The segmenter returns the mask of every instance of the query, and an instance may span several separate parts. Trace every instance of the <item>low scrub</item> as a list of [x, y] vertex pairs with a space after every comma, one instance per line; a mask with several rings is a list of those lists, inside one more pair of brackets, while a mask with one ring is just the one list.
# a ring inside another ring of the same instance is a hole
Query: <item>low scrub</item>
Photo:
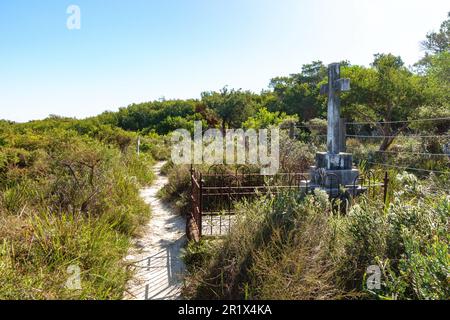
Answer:
[[139, 232], [139, 228], [150, 216], [149, 208], [139, 197], [139, 186], [151, 183], [153, 176], [151, 169], [152, 157], [144, 153], [139, 158], [133, 150], [109, 144], [75, 131], [50, 128], [45, 129], [27, 128], [24, 132], [12, 125], [0, 152], [0, 299], [121, 299], [129, 273], [123, 259], [130, 245], [130, 238]]
[[[398, 178], [403, 184], [403, 192], [394, 192], [392, 203], [385, 210], [383, 203], [363, 197], [355, 204], [347, 215], [333, 213], [326, 194], [320, 192], [304, 197], [290, 193], [274, 197], [268, 196], [251, 203], [239, 204], [236, 225], [229, 236], [221, 242], [204, 242], [189, 245], [185, 258], [190, 270], [184, 294], [195, 299], [273, 299], [292, 300], [303, 299], [448, 299], [450, 292], [448, 285], [449, 261], [448, 248], [450, 241], [448, 234], [450, 211], [450, 198], [443, 193], [432, 195], [422, 195], [414, 190], [422, 185], [416, 179], [401, 174]], [[375, 289], [367, 284], [371, 270], [380, 270], [381, 287]]]
[[191, 203], [190, 197], [191, 195], [191, 185], [190, 166], [186, 165], [174, 165], [169, 161], [162, 169], [163, 174], [167, 175], [168, 179], [168, 183], [160, 190], [159, 195], [162, 199], [173, 204], [173, 207], [181, 214], [186, 214], [189, 212]]

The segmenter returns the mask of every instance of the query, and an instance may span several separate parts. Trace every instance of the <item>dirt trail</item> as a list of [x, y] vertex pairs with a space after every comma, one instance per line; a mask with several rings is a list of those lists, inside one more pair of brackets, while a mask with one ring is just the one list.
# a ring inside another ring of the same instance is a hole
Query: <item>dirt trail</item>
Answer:
[[183, 282], [182, 275], [184, 271], [184, 265], [180, 258], [181, 249], [184, 245], [186, 240], [185, 233], [185, 222], [184, 218], [174, 213], [171, 208], [157, 197], [157, 193], [168, 181], [166, 177], [162, 176], [160, 172], [164, 162], [160, 162], [154, 166], [154, 172], [156, 176], [156, 180], [152, 186], [141, 191], [141, 197], [151, 206], [152, 212], [152, 217], [145, 229], [141, 238], [134, 240], [134, 245], [126, 259], [136, 271], [132, 279], [128, 282], [126, 291], [124, 295], [124, 300], [172, 300], [181, 298], [180, 293]]

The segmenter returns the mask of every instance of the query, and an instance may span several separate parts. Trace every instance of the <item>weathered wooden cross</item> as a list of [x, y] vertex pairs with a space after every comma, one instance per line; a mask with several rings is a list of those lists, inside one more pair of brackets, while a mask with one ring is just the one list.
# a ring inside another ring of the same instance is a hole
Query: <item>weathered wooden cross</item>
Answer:
[[320, 93], [324, 95], [328, 95], [328, 119], [327, 142], [328, 154], [339, 154], [342, 150], [341, 142], [340, 119], [340, 103], [339, 92], [350, 91], [350, 79], [340, 79], [340, 63], [333, 63], [328, 66], [328, 84], [323, 85], [321, 88]]

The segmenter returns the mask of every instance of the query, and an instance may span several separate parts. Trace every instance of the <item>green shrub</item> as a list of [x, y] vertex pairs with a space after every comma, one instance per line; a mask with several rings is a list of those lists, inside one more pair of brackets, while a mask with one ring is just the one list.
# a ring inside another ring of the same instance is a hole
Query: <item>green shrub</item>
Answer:
[[[128, 250], [128, 238], [114, 231], [114, 226], [101, 220], [87, 218], [80, 215], [66, 214], [57, 217], [48, 212], [44, 212], [28, 218], [24, 225], [20, 236], [6, 238], [0, 250], [0, 263], [3, 275], [0, 279], [0, 299], [117, 299], [121, 297], [127, 276], [126, 269], [121, 260]], [[81, 271], [81, 290], [71, 290], [65, 287], [67, 281], [70, 276], [66, 269], [72, 265], [79, 267]]]
[[[154, 159], [144, 151], [139, 157], [135, 151], [120, 145], [115, 138], [124, 133], [113, 131], [107, 134], [110, 138], [101, 137], [93, 126], [78, 127], [79, 132], [67, 128], [73, 121], [52, 119], [28, 124], [12, 125], [0, 153], [0, 270], [0, 299], [121, 299], [126, 281], [130, 275], [123, 261], [130, 244], [129, 239], [138, 232], [150, 215], [149, 208], [139, 196], [139, 189], [142, 185], [151, 183], [154, 177], [151, 168]], [[68, 290], [65, 285], [70, 275], [67, 268], [75, 265], [81, 269], [81, 290]]]
[[318, 150], [313, 144], [307, 143], [302, 142], [294, 139], [290, 139], [287, 132], [281, 132], [280, 139], [280, 172], [289, 172], [304, 173], [308, 172], [311, 166], [314, 165], [315, 157]]
[[165, 176], [168, 176], [169, 174], [173, 168], [174, 167], [174, 163], [170, 160], [169, 159], [161, 168], [161, 169], [160, 173]]
[[[242, 204], [238, 209], [237, 223], [229, 237], [221, 246], [213, 249], [213, 259], [206, 259], [203, 265], [194, 267], [188, 280], [187, 293], [191, 293], [194, 298], [203, 299], [326, 299], [341, 297], [343, 293], [333, 285], [335, 272], [333, 262], [329, 258], [328, 251], [334, 237], [333, 230], [328, 224], [330, 216], [322, 213], [329, 208], [322, 206], [322, 201], [309, 197], [303, 200], [287, 193], [275, 199], [263, 198], [252, 204]], [[196, 282], [199, 277], [202, 282]]]
[[168, 182], [159, 193], [159, 196], [164, 200], [172, 203], [174, 206], [180, 213], [185, 214], [189, 212], [190, 206], [190, 191], [191, 183], [190, 170], [190, 166], [186, 165], [182, 165], [178, 166], [173, 166], [168, 175]]
[[[403, 187], [403, 192], [395, 192], [390, 206], [385, 209], [383, 203], [361, 196], [347, 215], [333, 214], [326, 194], [320, 192], [304, 197], [294, 194], [286, 194], [275, 197], [264, 197], [252, 203], [245, 203], [238, 206], [237, 221], [230, 235], [220, 244], [192, 250], [193, 259], [185, 291], [188, 296], [198, 299], [324, 299], [355, 298], [394, 299], [449, 299], [448, 283], [449, 263], [448, 247], [450, 243], [448, 232], [450, 209], [448, 196], [428, 194], [419, 190], [427, 190], [414, 176], [403, 174], [397, 177]], [[381, 290], [368, 290], [366, 283], [368, 268], [372, 266], [379, 266], [382, 272]]]
[[449, 240], [448, 229], [450, 214], [450, 203], [448, 199], [444, 198], [434, 203], [420, 201], [415, 205], [401, 203], [399, 200], [390, 207], [389, 216], [390, 231], [388, 237], [389, 248], [387, 257], [382, 264], [385, 270], [386, 283], [383, 292], [378, 295], [396, 299], [447, 299], [450, 295], [448, 280], [450, 261], [448, 253]]

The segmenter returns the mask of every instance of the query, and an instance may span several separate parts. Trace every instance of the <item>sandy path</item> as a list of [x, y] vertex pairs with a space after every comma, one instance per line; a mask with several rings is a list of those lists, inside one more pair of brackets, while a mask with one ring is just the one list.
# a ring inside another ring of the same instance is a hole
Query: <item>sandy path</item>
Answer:
[[165, 162], [160, 162], [154, 166], [154, 171], [156, 176], [156, 180], [152, 186], [141, 191], [141, 196], [152, 209], [152, 217], [145, 229], [141, 238], [134, 240], [134, 245], [126, 259], [127, 262], [131, 264], [135, 271], [133, 278], [127, 283], [127, 290], [124, 295], [124, 299], [129, 300], [167, 300], [180, 299], [180, 293], [183, 282], [182, 275], [184, 271], [184, 265], [180, 258], [180, 252], [186, 240], [185, 233], [185, 221], [183, 217], [173, 214], [173, 210], [166, 204], [161, 201], [157, 196], [157, 192], [168, 182], [166, 177], [162, 176], [160, 171]]

